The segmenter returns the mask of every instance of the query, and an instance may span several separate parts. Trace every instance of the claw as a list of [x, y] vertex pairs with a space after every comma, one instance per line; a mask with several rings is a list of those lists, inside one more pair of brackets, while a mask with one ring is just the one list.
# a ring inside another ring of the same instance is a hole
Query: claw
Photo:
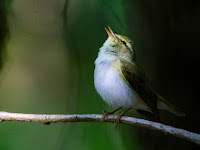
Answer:
[[104, 121], [107, 117], [108, 118], [109, 115], [114, 114], [112, 112], [108, 112], [104, 111], [102, 118]]
[[118, 115], [116, 119], [116, 129], [118, 125], [122, 116]]
[[124, 114], [130, 110], [131, 108], [132, 107], [129, 108], [123, 112], [121, 114], [117, 116], [116, 121], [116, 129], [117, 127], [120, 122], [121, 117], [125, 115]]
[[105, 122], [105, 120], [108, 116], [113, 114], [117, 111], [123, 108], [121, 107], [119, 107], [119, 108], [111, 112], [109, 112], [103, 111], [102, 120], [104, 120]]

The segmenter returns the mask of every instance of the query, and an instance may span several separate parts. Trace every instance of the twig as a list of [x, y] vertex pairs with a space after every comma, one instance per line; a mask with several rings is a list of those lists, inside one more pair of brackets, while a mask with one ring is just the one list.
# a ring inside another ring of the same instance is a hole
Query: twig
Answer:
[[[58, 122], [109, 122], [115, 123], [116, 115], [111, 115], [104, 121], [102, 119], [102, 115], [90, 114], [86, 114], [78, 115], [80, 114], [66, 115], [59, 115], [51, 114], [53, 115], [41, 114], [30, 114], [14, 113], [4, 112], [0, 112], [0, 121], [18, 121], [37, 122], [41, 122], [47, 124]], [[160, 131], [170, 135], [184, 139], [197, 144], [200, 145], [200, 134], [195, 133], [187, 131], [186, 130], [177, 128], [159, 123], [137, 118], [129, 117], [125, 116], [121, 118], [120, 123], [138, 126]]]

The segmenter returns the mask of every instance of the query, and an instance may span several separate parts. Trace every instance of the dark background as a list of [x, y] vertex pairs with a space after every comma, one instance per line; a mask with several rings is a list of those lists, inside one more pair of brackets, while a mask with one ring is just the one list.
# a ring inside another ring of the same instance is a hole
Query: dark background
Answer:
[[[0, 48], [1, 52], [0, 59], [1, 71], [0, 78], [0, 109], [4, 111], [28, 113], [84, 113], [99, 114], [104, 110], [113, 110], [103, 102], [94, 89], [93, 80], [94, 63], [99, 49], [107, 37], [104, 28], [108, 25], [112, 28], [114, 32], [130, 37], [134, 42], [136, 46], [137, 62], [143, 66], [157, 87], [160, 94], [181, 110], [186, 113], [186, 117], [182, 118], [177, 117], [167, 112], [161, 111], [161, 119], [163, 123], [198, 133], [200, 133], [199, 110], [199, 91], [200, 39], [200, 23], [199, 19], [200, 15], [200, 2], [197, 0], [190, 1], [182, 0], [170, 0], [166, 1], [156, 0], [151, 1], [145, 0], [126, 0], [99, 1], [62, 0], [58, 1], [54, 0], [34, 0], [11, 1], [5, 0], [1, 0], [0, 5]], [[144, 150], [148, 149], [157, 150], [179, 149], [186, 150], [195, 150], [200, 147], [184, 140], [153, 131], [133, 126], [121, 125], [116, 129], [114, 124], [100, 123], [78, 123], [52, 124], [48, 126], [37, 123], [4, 122], [0, 124], [0, 149], [16, 150], [21, 149], [82, 149], [96, 149], [129, 149]]]

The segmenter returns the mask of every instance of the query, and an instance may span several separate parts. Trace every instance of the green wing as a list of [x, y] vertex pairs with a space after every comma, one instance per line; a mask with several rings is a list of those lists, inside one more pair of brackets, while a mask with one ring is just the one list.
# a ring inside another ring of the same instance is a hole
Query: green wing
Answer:
[[121, 65], [121, 70], [125, 78], [131, 87], [139, 94], [142, 99], [150, 109], [153, 113], [157, 120], [158, 119], [159, 121], [159, 115], [157, 107], [157, 94], [156, 94], [152, 85], [152, 84], [149, 79], [146, 75], [143, 69], [136, 64], [133, 64], [126, 61], [122, 61], [121, 59], [121, 61], [123, 65]]

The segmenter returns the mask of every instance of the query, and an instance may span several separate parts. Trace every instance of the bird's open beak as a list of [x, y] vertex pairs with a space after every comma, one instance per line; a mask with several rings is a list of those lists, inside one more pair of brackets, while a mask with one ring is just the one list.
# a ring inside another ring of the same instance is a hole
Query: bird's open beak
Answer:
[[106, 27], [105, 29], [109, 37], [112, 37], [116, 39], [117, 40], [118, 40], [117, 36], [116, 36], [110, 27], [108, 25], [109, 32]]

